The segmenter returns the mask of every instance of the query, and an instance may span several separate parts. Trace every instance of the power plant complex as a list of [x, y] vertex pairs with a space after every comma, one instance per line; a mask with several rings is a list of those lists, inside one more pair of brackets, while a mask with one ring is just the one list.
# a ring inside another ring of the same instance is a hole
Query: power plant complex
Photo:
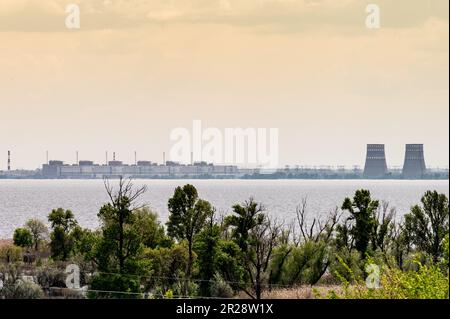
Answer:
[[304, 179], [448, 179], [448, 169], [427, 169], [425, 162], [423, 144], [406, 144], [405, 148], [404, 163], [402, 168], [388, 168], [384, 144], [367, 144], [365, 163], [363, 171], [356, 166], [351, 169], [340, 167], [334, 168], [329, 166], [311, 167], [302, 166], [288, 167], [268, 170], [253, 168], [240, 168], [235, 165], [219, 165], [203, 162], [192, 162], [188, 165], [170, 161], [166, 161], [164, 152], [162, 164], [146, 160], [137, 160], [136, 151], [134, 164], [126, 164], [115, 158], [117, 154], [113, 153], [113, 159], [109, 161], [107, 153], [105, 164], [97, 164], [90, 160], [78, 160], [78, 152], [76, 152], [76, 164], [67, 164], [60, 160], [49, 160], [47, 151], [47, 162], [39, 169], [33, 171], [17, 170], [11, 170], [11, 151], [7, 151], [7, 171], [0, 171], [0, 178], [87, 179], [113, 178], [121, 176], [135, 178], [222, 178], [287, 179], [291, 178]]
[[189, 165], [183, 165], [173, 162], [168, 161], [161, 165], [147, 161], [138, 161], [133, 165], [128, 165], [116, 160], [109, 161], [107, 165], [101, 165], [95, 164], [91, 161], [79, 161], [78, 165], [66, 165], [61, 161], [52, 160], [42, 166], [42, 175], [47, 178], [98, 178], [126, 176], [144, 178], [183, 178], [209, 176], [213, 178], [224, 178], [237, 176], [239, 172], [237, 166], [219, 165], [215, 165], [204, 162], [200, 162]]

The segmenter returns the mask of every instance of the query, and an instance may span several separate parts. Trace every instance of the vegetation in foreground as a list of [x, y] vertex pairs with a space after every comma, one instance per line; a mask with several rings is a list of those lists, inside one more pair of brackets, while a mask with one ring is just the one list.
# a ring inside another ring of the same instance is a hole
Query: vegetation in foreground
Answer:
[[225, 216], [218, 215], [210, 202], [201, 199], [195, 187], [191, 185], [176, 188], [168, 202], [169, 218], [165, 225], [161, 224], [156, 213], [139, 204], [139, 198], [147, 189], [134, 187], [131, 180], [120, 179], [115, 186], [106, 180], [104, 185], [110, 200], [98, 211], [99, 229], [91, 230], [80, 227], [73, 213], [62, 208], [54, 209], [48, 216], [48, 224], [33, 218], [14, 232], [13, 243], [0, 244], [0, 298], [249, 298], [375, 298], [380, 299], [429, 298], [434, 299], [449, 298], [449, 226], [448, 197], [435, 191], [427, 191], [419, 204], [414, 206], [402, 219], [395, 217], [395, 212], [387, 203], [372, 199], [369, 190], [357, 190], [352, 198], [345, 198], [341, 206], [324, 218], [319, 218], [317, 212], [309, 215], [306, 199], [296, 208], [294, 220], [290, 223], [282, 223], [272, 218], [262, 205], [251, 199], [233, 206], [231, 212]]

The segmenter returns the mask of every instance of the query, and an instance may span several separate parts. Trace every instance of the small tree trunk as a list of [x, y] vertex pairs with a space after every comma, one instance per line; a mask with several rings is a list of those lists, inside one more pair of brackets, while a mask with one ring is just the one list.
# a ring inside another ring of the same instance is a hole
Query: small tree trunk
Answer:
[[123, 228], [123, 221], [122, 214], [120, 211], [119, 216], [119, 259], [119, 272], [122, 274], [124, 267], [124, 263], [123, 244], [124, 239]]
[[188, 244], [188, 260], [186, 272], [185, 277], [184, 289], [184, 293], [185, 297], [188, 297], [189, 285], [192, 269], [193, 258], [192, 245], [192, 239], [189, 239]]

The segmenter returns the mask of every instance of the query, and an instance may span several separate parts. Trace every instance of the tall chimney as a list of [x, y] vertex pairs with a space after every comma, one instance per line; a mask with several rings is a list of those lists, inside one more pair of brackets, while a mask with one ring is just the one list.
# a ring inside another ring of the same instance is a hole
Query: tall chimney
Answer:
[[10, 171], [11, 169], [11, 153], [8, 149], [8, 153], [7, 166], [7, 170]]
[[163, 165], [166, 165], [165, 152], [163, 152]]

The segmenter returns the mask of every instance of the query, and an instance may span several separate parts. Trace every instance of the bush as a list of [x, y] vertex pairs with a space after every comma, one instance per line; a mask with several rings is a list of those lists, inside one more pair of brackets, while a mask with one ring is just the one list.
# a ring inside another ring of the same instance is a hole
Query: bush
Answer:
[[175, 295], [179, 295], [185, 274], [184, 272], [187, 266], [188, 258], [188, 252], [185, 245], [175, 245], [175, 247], [167, 248], [160, 247], [155, 249], [146, 248], [144, 252], [144, 258], [150, 262], [147, 268], [148, 271], [153, 277], [146, 277], [145, 287], [146, 291], [151, 291], [157, 295], [162, 295], [170, 289]]
[[48, 289], [52, 287], [58, 287], [62, 288], [66, 287], [65, 281], [67, 276], [64, 271], [65, 270], [60, 269], [55, 266], [51, 265], [44, 265], [38, 269], [36, 275], [38, 284], [45, 289]]
[[13, 239], [14, 243], [16, 246], [25, 247], [32, 247], [33, 243], [33, 237], [31, 233], [28, 229], [22, 228], [17, 228], [14, 232]]
[[214, 279], [211, 285], [210, 292], [211, 290], [211, 295], [212, 297], [221, 298], [232, 298], [234, 294], [233, 290], [230, 286], [220, 275], [221, 274], [214, 274]]
[[272, 259], [271, 272], [280, 274], [271, 279], [271, 282], [275, 284], [291, 285], [302, 284], [314, 285], [322, 278], [328, 266], [329, 256], [328, 247], [324, 241], [317, 241], [309, 240], [296, 247], [283, 247], [275, 250]]
[[0, 296], [5, 299], [41, 299], [45, 296], [43, 291], [40, 286], [34, 283], [26, 281], [18, 280], [14, 282], [9, 282], [7, 281], [4, 285], [3, 289], [0, 290]]
[[354, 250], [350, 252], [344, 248], [335, 254], [335, 258], [333, 260], [330, 265], [330, 271], [331, 275], [339, 281], [344, 281], [351, 282], [362, 279], [364, 274], [362, 270], [363, 262], [358, 251]]
[[21, 261], [23, 257], [22, 254], [23, 253], [22, 248], [11, 244], [0, 247], [0, 261], [2, 261], [8, 263], [13, 263]]
[[444, 249], [443, 260], [442, 262], [444, 267], [446, 267], [448, 273], [449, 267], [449, 234], [447, 234], [444, 240], [443, 247]]
[[141, 298], [140, 289], [139, 279], [131, 276], [115, 274], [100, 274], [93, 278], [89, 289], [91, 290], [88, 295], [89, 298], [94, 299], [102, 298], [121, 299], [137, 299]]
[[348, 285], [348, 283], [344, 283], [344, 288], [341, 294], [332, 291], [329, 297], [334, 298], [357, 299], [449, 299], [449, 280], [448, 275], [444, 274], [437, 265], [428, 266], [418, 263], [418, 271], [402, 271], [398, 269], [390, 269], [385, 266], [382, 270], [380, 280], [380, 288], [369, 289], [362, 280], [353, 285]]

